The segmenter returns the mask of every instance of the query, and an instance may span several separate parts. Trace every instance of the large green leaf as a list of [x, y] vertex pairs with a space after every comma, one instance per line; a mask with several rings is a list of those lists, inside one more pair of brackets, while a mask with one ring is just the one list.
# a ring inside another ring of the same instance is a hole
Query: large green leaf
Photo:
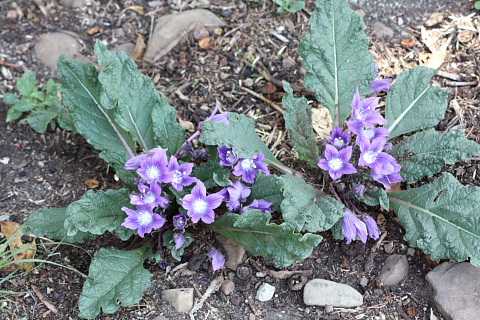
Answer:
[[413, 183], [425, 177], [431, 177], [442, 169], [442, 165], [449, 164], [451, 165], [463, 159], [467, 159], [475, 155], [480, 155], [480, 145], [466, 138], [463, 131], [455, 132], [450, 131], [444, 134], [439, 134], [434, 128], [417, 133], [403, 140], [392, 149], [390, 153], [396, 157], [406, 158], [406, 160], [398, 162], [402, 167], [401, 174], [408, 183]]
[[271, 152], [268, 148], [258, 136], [255, 131], [255, 125], [254, 120], [243, 115], [235, 113], [228, 114], [229, 125], [214, 121], [206, 121], [202, 126], [203, 131], [200, 137], [200, 141], [208, 145], [212, 145], [234, 147], [238, 156], [242, 158], [250, 158], [258, 154], [261, 150], [265, 156], [265, 158], [275, 163], [280, 163]]
[[110, 189], [108, 190], [95, 192], [91, 190], [87, 191], [81, 199], [71, 204], [67, 207], [67, 211], [68, 217], [65, 222], [65, 228], [68, 236], [73, 236], [79, 231], [87, 232], [98, 235], [102, 234], [106, 231], [116, 231], [119, 236], [122, 240], [127, 240], [132, 235], [136, 233], [136, 231], [121, 226], [127, 216], [125, 212], [120, 209], [123, 207], [133, 207], [130, 203], [130, 190], [126, 189], [120, 189], [118, 190]]
[[104, 107], [100, 102], [100, 95], [103, 89], [98, 80], [98, 72], [92, 64], [86, 64], [80, 61], [67, 59], [62, 55], [58, 61], [58, 74], [62, 80], [62, 86], [61, 91], [64, 104], [69, 107], [76, 128], [95, 148], [104, 152], [114, 152], [122, 156], [122, 162], [123, 164], [132, 156], [135, 144], [133, 139], [114, 120], [114, 111], [110, 110], [111, 106]]
[[[305, 78], [305, 87], [315, 90], [317, 99], [324, 105], [337, 120], [337, 125], [342, 126], [351, 111], [351, 104], [355, 93], [359, 90], [363, 98], [370, 93], [370, 85], [375, 76], [375, 72], [373, 55], [368, 50], [370, 43], [364, 31], [365, 25], [361, 17], [348, 7], [348, 0], [317, 0], [317, 7], [311, 18], [311, 29], [299, 44], [299, 53], [304, 59], [303, 66], [307, 72]], [[339, 108], [337, 117], [336, 108]]]
[[285, 182], [283, 178], [275, 175], [266, 175], [260, 172], [255, 179], [255, 183], [251, 187], [251, 193], [247, 200], [245, 204], [247, 205], [251, 203], [254, 199], [262, 199], [272, 203], [272, 209], [276, 211], [280, 209], [280, 205], [284, 199], [283, 192]]
[[201, 166], [195, 166], [191, 176], [197, 178], [204, 183], [206, 188], [208, 189], [216, 185], [215, 177], [230, 177], [230, 170], [226, 167], [221, 165], [217, 162], [209, 161]]
[[210, 229], [224, 235], [242, 245], [254, 255], [258, 255], [262, 256], [266, 259], [275, 259], [275, 266], [288, 266], [292, 264], [297, 260], [302, 260], [308, 257], [312, 252], [314, 247], [318, 245], [322, 239], [322, 236], [307, 233], [303, 235], [295, 232], [294, 226], [288, 223], [284, 223], [280, 225], [274, 223], [270, 223], [271, 215], [258, 210], [249, 210], [241, 215], [230, 213], [225, 214], [221, 219], [210, 225]]
[[324, 231], [330, 229], [344, 214], [343, 210], [344, 206], [335, 199], [330, 196], [320, 192], [300, 178], [289, 174], [281, 176], [285, 180], [284, 195], [285, 198], [281, 204], [281, 210], [284, 220], [294, 226], [296, 231], [300, 231], [305, 227], [306, 231], [315, 232]]
[[116, 249], [110, 249], [100, 248], [98, 253], [90, 265], [88, 278], [85, 283], [79, 299], [80, 318], [93, 319], [99, 314], [101, 309], [105, 313], [110, 314], [114, 313], [122, 306], [124, 307], [134, 305], [140, 301], [144, 293], [151, 285], [151, 273], [142, 267], [146, 256], [143, 254], [145, 249], [141, 249], [129, 251], [124, 251]]
[[152, 118], [152, 112], [154, 105], [159, 104], [159, 95], [150, 78], [139, 72], [136, 63], [131, 59], [122, 51], [108, 51], [105, 44], [97, 40], [95, 48], [95, 53], [98, 57], [99, 66], [107, 67], [101, 71], [98, 78], [104, 89], [101, 93], [101, 101], [103, 106], [111, 108], [115, 108], [115, 120], [123, 129], [130, 133], [143, 148], [145, 150], [156, 147], [154, 136]]
[[317, 168], [317, 162], [319, 158], [319, 153], [315, 135], [313, 130], [312, 119], [312, 111], [306, 98], [294, 98], [292, 89], [289, 83], [283, 81], [285, 93], [282, 101], [284, 106], [287, 110], [284, 116], [285, 120], [285, 127], [290, 130], [291, 136], [291, 141], [295, 149], [299, 155], [300, 159], [307, 161], [312, 167]]
[[441, 89], [430, 84], [432, 76], [436, 73], [435, 69], [422, 66], [416, 66], [412, 70], [402, 72], [397, 78], [388, 94], [386, 104], [386, 119], [389, 123], [385, 127], [391, 131], [389, 139], [402, 134], [432, 127], [436, 125], [444, 118], [444, 114], [447, 107], [447, 99], [448, 91]]
[[413, 246], [421, 249], [435, 260], [440, 259], [452, 259], [458, 261], [470, 260], [473, 265], [480, 267], [480, 187], [465, 187], [449, 173], [444, 173], [442, 178], [423, 186], [396, 193], [389, 193], [390, 202], [406, 231], [405, 239]]
[[25, 226], [30, 229], [31, 233], [38, 237], [47, 237], [53, 239], [61, 240], [69, 243], [82, 242], [86, 239], [93, 239], [95, 236], [89, 233], [78, 231], [74, 236], [68, 236], [64, 224], [67, 217], [66, 208], [49, 208], [45, 207], [36, 211], [28, 217]]

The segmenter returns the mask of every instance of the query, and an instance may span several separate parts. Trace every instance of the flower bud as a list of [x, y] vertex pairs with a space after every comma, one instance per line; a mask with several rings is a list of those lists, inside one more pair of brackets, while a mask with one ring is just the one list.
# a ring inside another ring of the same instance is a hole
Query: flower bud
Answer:
[[180, 160], [190, 155], [192, 152], [193, 147], [191, 142], [187, 141], [182, 146], [177, 152], [175, 155], [178, 160]]
[[365, 190], [365, 186], [362, 184], [358, 184], [360, 185], [356, 185], [352, 190], [352, 193], [356, 196], [360, 196], [364, 194]]
[[173, 222], [175, 229], [183, 229], [187, 226], [188, 220], [186, 214], [180, 214], [173, 217]]
[[194, 162], [197, 166], [208, 159], [208, 153], [206, 149], [195, 149], [193, 153], [193, 158]]

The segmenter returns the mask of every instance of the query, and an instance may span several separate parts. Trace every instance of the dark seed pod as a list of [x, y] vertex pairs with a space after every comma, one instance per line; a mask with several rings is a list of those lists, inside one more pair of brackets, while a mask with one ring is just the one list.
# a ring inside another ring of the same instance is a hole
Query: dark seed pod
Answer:
[[190, 155], [192, 152], [193, 147], [191, 142], [185, 142], [175, 155], [177, 159], [181, 160], [182, 159]]
[[237, 274], [238, 278], [242, 280], [246, 280], [250, 278], [252, 276], [252, 272], [251, 268], [245, 266], [241, 266], [237, 268]]
[[304, 274], [300, 273], [296, 273], [298, 274], [293, 274], [288, 280], [288, 286], [290, 290], [295, 291], [301, 290], [305, 285], [307, 281], [307, 277]]
[[208, 154], [206, 149], [196, 149], [193, 153], [193, 159], [196, 166], [200, 165], [200, 164], [208, 159]]

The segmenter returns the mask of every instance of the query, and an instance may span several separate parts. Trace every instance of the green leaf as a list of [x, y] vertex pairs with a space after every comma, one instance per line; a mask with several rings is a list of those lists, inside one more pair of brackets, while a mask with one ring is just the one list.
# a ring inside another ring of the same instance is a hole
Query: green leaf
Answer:
[[412, 70], [401, 72], [388, 94], [386, 104], [386, 119], [389, 123], [385, 127], [391, 132], [389, 139], [399, 135], [435, 126], [444, 118], [445, 111], [447, 107], [447, 99], [448, 91], [441, 89], [430, 84], [431, 77], [436, 73], [435, 69], [422, 66], [416, 66]]
[[[70, 107], [70, 112], [76, 128], [87, 140], [91, 144], [97, 149], [103, 151], [102, 153], [114, 152], [118, 155], [115, 158], [121, 157], [122, 166], [133, 154], [135, 143], [133, 139], [122, 129], [115, 123], [112, 110], [107, 110], [111, 107], [105, 107], [100, 104], [100, 94], [103, 89], [98, 80], [98, 72], [92, 64], [86, 64], [79, 61], [66, 59], [62, 55], [58, 61], [58, 74], [62, 81], [62, 97], [65, 105]], [[110, 158], [107, 155], [103, 158]], [[119, 166], [114, 167], [118, 170]]]
[[390, 205], [387, 193], [386, 193], [385, 189], [380, 188], [378, 189], [373, 189], [368, 192], [368, 194], [365, 194], [358, 197], [358, 201], [359, 200], [366, 204], [370, 206], [375, 206], [379, 205], [383, 208], [388, 211], [390, 206]]
[[283, 189], [285, 185], [285, 180], [281, 177], [274, 175], [266, 175], [260, 172], [255, 179], [255, 183], [251, 187], [251, 193], [246, 202], [247, 205], [251, 203], [255, 199], [262, 199], [272, 203], [272, 209], [277, 212], [280, 208], [280, 205], [284, 199], [283, 193]]
[[107, 231], [116, 231], [119, 237], [123, 240], [128, 240], [136, 231], [121, 226], [127, 216], [125, 212], [120, 209], [123, 207], [133, 207], [130, 203], [130, 190], [126, 189], [120, 189], [118, 190], [110, 189], [108, 190], [95, 192], [91, 190], [87, 191], [81, 199], [71, 204], [67, 207], [67, 211], [68, 217], [65, 222], [65, 227], [69, 236], [75, 235], [78, 230], [81, 231], [99, 235]]
[[401, 174], [408, 183], [413, 183], [425, 177], [431, 177], [442, 169], [443, 165], [447, 164], [452, 165], [463, 159], [467, 159], [475, 155], [480, 155], [480, 145], [466, 138], [464, 131], [454, 132], [450, 131], [444, 134], [439, 134], [434, 128], [417, 133], [403, 140], [392, 149], [390, 153], [397, 158], [402, 157], [407, 159], [398, 163], [402, 166]]
[[259, 154], [260, 150], [265, 156], [265, 158], [275, 163], [280, 163], [271, 152], [268, 148], [258, 136], [255, 131], [255, 125], [254, 120], [243, 115], [235, 113], [228, 114], [229, 125], [214, 121], [206, 121], [202, 126], [203, 131], [200, 137], [200, 141], [208, 145], [212, 145], [234, 147], [237, 155], [242, 158], [250, 158]]
[[14, 94], [12, 93], [5, 93], [3, 97], [3, 100], [8, 104], [12, 105], [16, 104], [16, 103], [21, 100]]
[[10, 122], [15, 120], [21, 117], [23, 113], [23, 112], [16, 110], [13, 105], [8, 111], [7, 113], [6, 122]]
[[184, 232], [185, 239], [185, 243], [178, 249], [176, 249], [173, 237], [175, 233], [171, 229], [166, 231], [163, 235], [163, 242], [166, 247], [171, 251], [171, 254], [173, 258], [179, 261], [181, 261], [181, 257], [183, 256], [185, 248], [187, 248], [194, 240], [193, 236], [188, 232]]
[[207, 163], [201, 166], [195, 166], [191, 176], [197, 178], [205, 184], [206, 190], [216, 185], [216, 180], [215, 182], [214, 173], [219, 177], [230, 177], [230, 171], [227, 167], [223, 166], [216, 162], [209, 160]]
[[292, 13], [298, 12], [298, 11], [302, 10], [305, 6], [305, 2], [303, 1], [296, 1], [289, 7], [289, 11]]
[[166, 154], [173, 155], [178, 151], [185, 141], [185, 130], [180, 125], [176, 119], [176, 115], [177, 111], [171, 106], [168, 103], [167, 99], [163, 93], [160, 93], [160, 98], [159, 103], [155, 104], [152, 111], [153, 128], [155, 135], [155, 140], [157, 145], [168, 149]]
[[233, 182], [229, 179], [230, 177], [230, 172], [225, 171], [220, 173], [214, 172], [213, 173], [212, 177], [214, 181], [218, 186], [225, 187], [231, 185]]
[[40, 133], [44, 133], [47, 129], [48, 124], [58, 117], [58, 111], [52, 108], [48, 109], [43, 111], [32, 111], [30, 114], [27, 118], [22, 120], [22, 123], [27, 123], [36, 131]]
[[291, 141], [301, 160], [307, 161], [312, 167], [317, 168], [317, 164], [319, 157], [319, 153], [315, 135], [313, 130], [312, 119], [312, 112], [311, 108], [308, 104], [308, 100], [304, 97], [300, 98], [294, 98], [292, 89], [289, 83], [283, 81], [284, 89], [286, 93], [282, 100], [283, 104], [287, 109], [284, 116], [285, 120], [285, 127], [291, 131]]
[[476, 1], [474, 4], [474, 6], [476, 10], [480, 10], [480, 1]]
[[310, 30], [300, 43], [298, 51], [303, 58], [303, 66], [307, 72], [305, 78], [305, 87], [315, 90], [317, 99], [329, 110], [333, 117], [337, 118], [335, 110], [338, 105], [339, 118], [335, 122], [341, 127], [351, 112], [351, 104], [355, 93], [359, 88], [362, 98], [370, 93], [370, 85], [375, 76], [375, 72], [373, 55], [368, 51], [370, 41], [364, 32], [365, 26], [361, 17], [348, 6], [348, 0], [317, 0], [317, 6], [310, 20], [311, 26]]
[[79, 231], [73, 236], [68, 236], [65, 228], [64, 227], [64, 223], [67, 217], [66, 208], [49, 208], [45, 207], [36, 211], [28, 217], [25, 226], [29, 228], [32, 234], [38, 237], [47, 237], [51, 239], [57, 239], [66, 242], [73, 243], [77, 242], [81, 243], [86, 239], [92, 239], [96, 237], [92, 234]]
[[23, 75], [17, 82], [17, 88], [19, 91], [24, 97], [28, 97], [35, 92], [37, 92], [36, 87], [36, 81], [37, 83], [36, 77], [34, 72], [30, 70], [27, 70]]
[[412, 246], [420, 248], [434, 260], [445, 259], [452, 259], [458, 261], [470, 260], [473, 265], [480, 267], [480, 188], [476, 186], [472, 187], [465, 187], [449, 173], [444, 173], [442, 178], [423, 186], [396, 193], [389, 193], [390, 202], [406, 231], [405, 240], [409, 242]]
[[125, 131], [129, 132], [142, 147], [145, 150], [151, 149], [155, 147], [152, 119], [152, 112], [153, 106], [160, 103], [158, 93], [151, 79], [139, 72], [136, 63], [131, 59], [122, 51], [108, 51], [105, 45], [98, 39], [95, 46], [95, 53], [98, 57], [99, 66], [107, 67], [101, 71], [98, 78], [104, 89], [101, 93], [100, 97], [103, 106], [110, 108], [115, 108], [115, 120]]
[[100, 248], [99, 252], [92, 262], [89, 269], [89, 275], [84, 285], [79, 300], [80, 317], [88, 319], [93, 319], [99, 314], [101, 309], [105, 314], [112, 314], [119, 310], [120, 306], [127, 307], [137, 303], [142, 299], [143, 293], [151, 286], [151, 273], [142, 266], [146, 256], [143, 253], [145, 249], [140, 249], [129, 251], [124, 251], [116, 249], [110, 249]]
[[271, 215], [268, 213], [264, 213], [259, 210], [249, 210], [241, 215], [230, 213], [225, 214], [221, 219], [210, 225], [210, 229], [224, 235], [245, 247], [250, 252], [254, 255], [258, 255], [262, 256], [266, 259], [275, 259], [275, 265], [279, 267], [292, 265], [296, 260], [302, 260], [308, 257], [312, 252], [314, 247], [318, 245], [322, 239], [321, 236], [308, 233], [304, 235], [295, 232], [294, 226], [288, 223], [284, 223], [280, 225], [274, 223], [270, 223]]
[[294, 226], [296, 231], [299, 232], [304, 228], [310, 232], [315, 232], [324, 231], [330, 229], [344, 214], [343, 210], [344, 206], [339, 202], [333, 198], [317, 190], [300, 178], [289, 174], [281, 176], [285, 182], [284, 195], [285, 199], [281, 204], [281, 209], [284, 220]]
[[28, 98], [24, 98], [20, 100], [15, 104], [11, 107], [19, 111], [24, 112], [28, 112], [34, 109], [37, 105], [32, 99]]

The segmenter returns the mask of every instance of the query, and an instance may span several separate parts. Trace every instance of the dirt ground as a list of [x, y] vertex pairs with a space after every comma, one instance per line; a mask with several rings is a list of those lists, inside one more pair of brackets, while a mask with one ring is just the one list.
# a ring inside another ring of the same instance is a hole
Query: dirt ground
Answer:
[[[15, 82], [27, 70], [33, 70], [42, 85], [50, 78], [58, 80], [54, 71], [40, 63], [33, 50], [40, 33], [66, 31], [76, 33], [83, 46], [80, 54], [94, 62], [93, 46], [96, 39], [104, 40], [112, 48], [124, 43], [136, 43], [140, 34], [148, 44], [152, 20], [162, 15], [194, 8], [208, 8], [227, 23], [220, 35], [214, 35], [215, 46], [204, 51], [190, 34], [168, 54], [153, 64], [139, 62], [139, 69], [151, 78], [178, 111], [179, 118], [197, 124], [206, 118], [218, 98], [227, 111], [243, 112], [257, 120], [259, 131], [272, 136], [270, 146], [282, 161], [302, 171], [302, 163], [296, 160], [289, 144], [281, 116], [270, 104], [239, 88], [239, 81], [252, 83], [251, 90], [281, 106], [279, 81], [284, 80], [297, 86], [297, 93], [314, 99], [308, 91], [302, 90], [304, 74], [296, 47], [309, 28], [308, 20], [315, 7], [314, 1], [307, 1], [306, 9], [286, 17], [276, 13], [276, 6], [270, 1], [229, 1], [225, 0], [157, 1], [105, 0], [88, 2], [89, 6], [73, 9], [55, 1], [45, 2], [46, 16], [33, 1], [2, 0], [0, 4], [0, 69], [0, 94], [16, 91]], [[248, 255], [244, 264], [253, 274], [242, 281], [234, 270], [223, 270], [222, 274], [236, 283], [236, 290], [230, 295], [215, 293], [196, 315], [197, 319], [429, 319], [432, 312], [441, 320], [430, 299], [424, 280], [425, 274], [440, 262], [431, 260], [418, 249], [408, 257], [410, 268], [408, 278], [397, 287], [384, 287], [375, 279], [386, 257], [393, 253], [406, 254], [409, 246], [403, 239], [403, 230], [393, 212], [379, 211], [373, 213], [371, 207], [368, 212], [377, 218], [380, 213], [386, 218], [380, 226], [387, 235], [380, 244], [374, 241], [347, 245], [341, 241], [334, 240], [330, 233], [323, 233], [324, 239], [308, 259], [296, 263], [287, 270], [313, 270], [313, 278], [322, 278], [350, 285], [364, 295], [364, 306], [353, 309], [308, 307], [303, 304], [302, 291], [291, 290], [285, 280], [263, 275], [269, 270], [280, 270], [270, 261]], [[81, 136], [60, 130], [39, 134], [27, 126], [5, 122], [8, 106], [0, 99], [0, 158], [10, 157], [10, 164], [0, 164], [0, 219], [23, 223], [32, 212], [43, 207], [65, 207], [88, 191], [86, 179], [97, 179], [101, 190], [118, 187], [110, 170], [94, 150]], [[400, 71], [417, 65], [420, 53], [429, 52], [420, 40], [420, 28], [434, 12], [441, 12], [445, 20], [427, 29], [452, 26], [453, 18], [475, 14], [470, 20], [477, 18], [472, 1], [406, 1], [351, 0], [352, 7], [364, 15], [368, 33], [373, 41], [372, 49], [377, 59], [382, 61], [383, 73], [394, 78]], [[78, 310], [77, 303], [84, 279], [76, 273], [60, 267], [44, 265], [23, 277], [4, 282], [1, 289], [28, 293], [8, 296], [12, 300], [3, 304], [22, 319], [77, 319]], [[449, 99], [451, 105], [437, 131], [466, 129], [468, 138], [480, 143], [479, 94], [478, 85], [457, 84], [477, 80], [479, 56], [478, 33], [469, 43], [459, 43], [457, 39], [459, 28], [453, 26], [452, 39], [440, 70], [451, 75], [461, 75], [460, 81], [438, 76], [433, 79], [435, 83], [451, 92]], [[195, 243], [187, 249], [182, 262], [188, 262], [190, 271], [173, 277], [157, 264], [146, 265], [152, 273], [152, 286], [138, 305], [121, 309], [113, 315], [99, 314], [98, 319], [189, 319], [188, 315], [176, 313], [172, 306], [160, 299], [160, 291], [171, 288], [195, 287], [197, 299], [220, 272], [213, 273], [208, 262], [192, 263], [203, 250], [201, 243]], [[83, 249], [63, 246], [50, 256], [51, 246], [43, 246], [40, 256], [87, 273], [90, 259]], [[464, 184], [480, 186], [480, 160], [473, 158], [445, 168]], [[80, 245], [92, 255], [101, 247], [122, 247], [126, 246], [108, 234]], [[255, 300], [256, 289], [265, 281], [277, 287], [274, 298], [266, 303]], [[58, 314], [50, 311], [33, 290], [34, 285], [58, 310]], [[7, 12], [16, 6], [25, 15], [20, 19], [7, 19]], [[380, 37], [378, 21], [392, 30], [391, 36]], [[132, 5], [142, 6], [146, 10], [144, 16], [133, 10], [121, 11]], [[112, 44], [112, 32], [120, 27], [124, 33]], [[251, 67], [249, 55], [258, 58], [255, 69]], [[306, 173], [311, 184], [319, 184], [314, 175]], [[179, 263], [171, 258], [166, 261], [173, 268]], [[272, 32], [283, 35], [289, 42], [284, 42]], [[0, 319], [18, 319], [11, 316], [0, 314]], [[362, 277], [368, 280], [366, 287], [361, 285]], [[100, 27], [98, 32], [90, 34], [93, 27]]]

